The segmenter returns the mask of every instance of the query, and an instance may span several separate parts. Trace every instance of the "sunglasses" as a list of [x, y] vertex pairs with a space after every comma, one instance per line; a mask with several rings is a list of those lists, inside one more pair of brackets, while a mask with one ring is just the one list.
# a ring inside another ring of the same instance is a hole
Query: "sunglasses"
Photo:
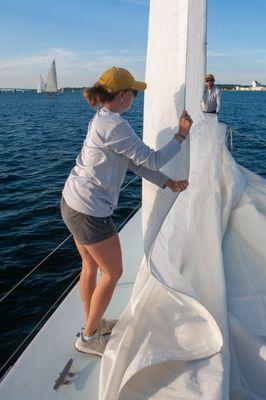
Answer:
[[136, 97], [138, 93], [138, 90], [129, 89], [125, 89], [127, 90], [124, 90], [124, 92], [128, 92], [131, 91], [132, 92], [134, 97]]
[[215, 81], [212, 79], [207, 79], [204, 81], [208, 82], [212, 82], [211, 83]]

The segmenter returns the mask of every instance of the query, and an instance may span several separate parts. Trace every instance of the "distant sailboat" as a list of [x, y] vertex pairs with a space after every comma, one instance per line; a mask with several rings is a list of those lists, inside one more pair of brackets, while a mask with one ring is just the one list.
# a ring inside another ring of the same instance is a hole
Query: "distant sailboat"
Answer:
[[37, 93], [43, 93], [45, 90], [45, 83], [43, 79], [42, 75], [40, 75], [40, 79], [37, 90]]
[[58, 93], [57, 78], [55, 62], [55, 60], [53, 60], [49, 69], [46, 83], [45, 88], [45, 92], [48, 94], [53, 94]]

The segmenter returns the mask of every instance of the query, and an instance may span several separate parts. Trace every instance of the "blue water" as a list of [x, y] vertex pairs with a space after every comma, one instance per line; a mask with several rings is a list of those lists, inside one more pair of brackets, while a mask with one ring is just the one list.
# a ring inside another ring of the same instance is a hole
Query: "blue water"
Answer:
[[[0, 226], [1, 242], [0, 246], [1, 256], [1, 294], [6, 292], [52, 250], [70, 234], [61, 220], [59, 206], [61, 192], [65, 181], [79, 151], [85, 136], [88, 122], [93, 114], [83, 99], [81, 92], [69, 92], [51, 97], [24, 92], [26, 93], [0, 93], [0, 151], [1, 155], [0, 192], [0, 205], [1, 217]], [[1, 304], [1, 359], [2, 365], [41, 318], [78, 273], [80, 268], [80, 260], [70, 239], [58, 250]], [[221, 118], [235, 129], [233, 155], [239, 163], [266, 178], [266, 92], [259, 93], [223, 92]], [[117, 226], [129, 215], [140, 202], [141, 184], [139, 178], [121, 194], [118, 208], [114, 216]], [[143, 96], [136, 99], [131, 111], [125, 115], [138, 134], [142, 135]], [[125, 184], [135, 176], [128, 172]], [[13, 364], [15, 356], [6, 367]]]

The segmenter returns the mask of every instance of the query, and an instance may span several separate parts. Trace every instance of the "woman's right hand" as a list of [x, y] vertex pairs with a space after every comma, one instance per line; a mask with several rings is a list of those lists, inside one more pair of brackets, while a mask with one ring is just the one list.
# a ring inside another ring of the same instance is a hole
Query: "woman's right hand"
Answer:
[[171, 179], [168, 179], [165, 184], [165, 187], [169, 187], [173, 192], [180, 192], [186, 189], [187, 189], [188, 183], [188, 181], [186, 180], [175, 181]]
[[189, 114], [184, 110], [179, 120], [179, 130], [177, 134], [175, 135], [177, 139], [181, 138], [182, 141], [182, 137], [186, 137], [189, 133], [190, 128], [193, 122]]

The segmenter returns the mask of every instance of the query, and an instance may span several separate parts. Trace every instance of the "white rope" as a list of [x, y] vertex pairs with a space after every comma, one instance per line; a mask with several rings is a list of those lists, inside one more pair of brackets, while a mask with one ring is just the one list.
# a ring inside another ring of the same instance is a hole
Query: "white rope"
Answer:
[[[7, 297], [22, 283], [39, 267], [56, 251], [68, 240], [72, 237], [72, 234], [71, 234], [66, 238], [53, 250], [42, 260], [30, 271], [8, 291], [5, 295], [0, 298], [0, 303]], [[120, 191], [121, 192], [134, 181], [139, 178], [139, 176], [135, 176], [132, 180], [122, 187]], [[117, 228], [119, 229], [122, 224]]]
[[58, 249], [73, 235], [71, 234], [65, 239], [53, 250], [42, 260], [27, 274], [10, 289], [0, 300], [0, 303], [10, 294], [27, 278], [41, 265]]
[[121, 227], [128, 221], [130, 217], [134, 212], [135, 210], [139, 208], [142, 202], [140, 200], [140, 204], [139, 202], [138, 204], [133, 210], [127, 217], [118, 227], [117, 229], [121, 229], [119, 228]]
[[[33, 328], [30, 332], [19, 345], [17, 348], [11, 355], [1, 368], [0, 371], [1, 372], [9, 362], [19, 350], [28, 339], [36, 330], [42, 322], [61, 299], [68, 290], [70, 287], [74, 286], [74, 284], [78, 279], [80, 275], [80, 273], [79, 273], [68, 286], [55, 302]], [[134, 211], [140, 207], [141, 203], [141, 201], [120, 225], [119, 225], [118, 229], [129, 219], [134, 212]], [[129, 284], [133, 282], [128, 282], [125, 284]]]
[[128, 185], [129, 187], [129, 183], [130, 184], [137, 179], [141, 177], [138, 176], [135, 176], [133, 179], [124, 186], [121, 188], [120, 192], [122, 192]]

